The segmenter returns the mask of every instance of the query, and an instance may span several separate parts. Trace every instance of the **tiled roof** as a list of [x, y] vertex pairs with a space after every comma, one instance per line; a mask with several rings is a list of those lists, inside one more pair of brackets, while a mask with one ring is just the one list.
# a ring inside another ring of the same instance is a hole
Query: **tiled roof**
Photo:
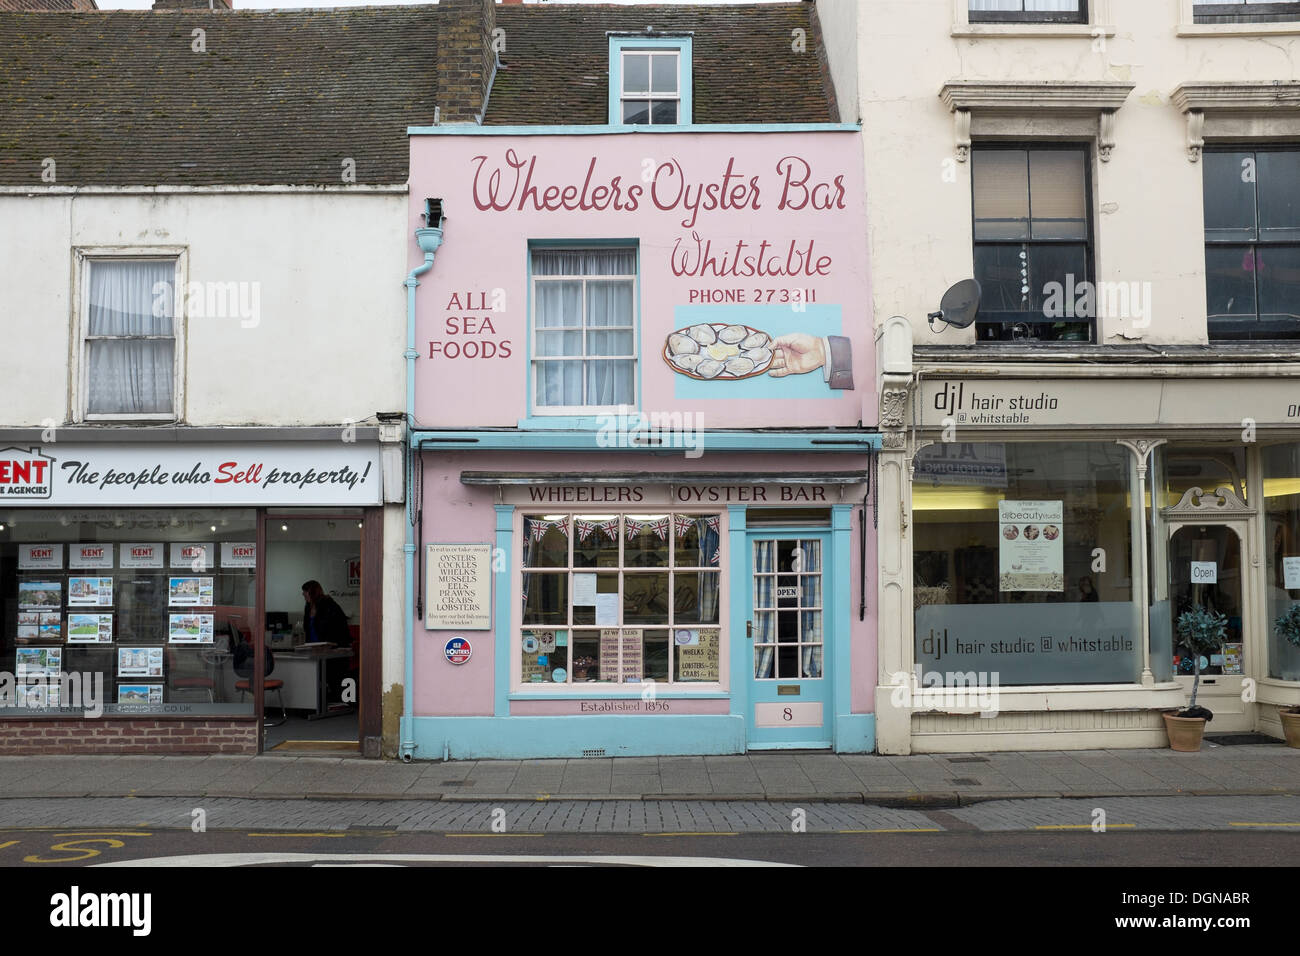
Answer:
[[[357, 184], [405, 183], [408, 165], [407, 126], [432, 123], [436, 98], [436, 6], [399, 6], [326, 10], [44, 13], [5, 13], [0, 24], [0, 185], [41, 185], [42, 160], [52, 158], [59, 185], [240, 184], [343, 184], [344, 160], [353, 159]], [[192, 51], [194, 29], [204, 29], [205, 54]]]
[[23, 11], [71, 11], [78, 10], [85, 11], [98, 9], [94, 0], [0, 0], [0, 12]]
[[[707, 5], [576, 5], [548, 4], [497, 6], [495, 23], [505, 31], [506, 50], [500, 56], [507, 68], [497, 73], [484, 123], [495, 125], [563, 124], [590, 125], [608, 123], [608, 31], [644, 32], [649, 25], [659, 33], [693, 32], [694, 123], [763, 123], [828, 122], [838, 119], [812, 3]], [[807, 53], [794, 52], [795, 30], [804, 30]]]

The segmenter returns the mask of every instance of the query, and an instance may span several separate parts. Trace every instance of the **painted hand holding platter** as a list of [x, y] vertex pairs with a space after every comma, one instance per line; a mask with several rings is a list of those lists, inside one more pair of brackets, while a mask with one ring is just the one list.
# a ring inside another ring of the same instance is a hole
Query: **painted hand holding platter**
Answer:
[[700, 380], [740, 380], [763, 374], [771, 366], [773, 358], [772, 339], [767, 333], [745, 325], [708, 324], [702, 323], [679, 330], [668, 335], [663, 354], [665, 361], [678, 373]]

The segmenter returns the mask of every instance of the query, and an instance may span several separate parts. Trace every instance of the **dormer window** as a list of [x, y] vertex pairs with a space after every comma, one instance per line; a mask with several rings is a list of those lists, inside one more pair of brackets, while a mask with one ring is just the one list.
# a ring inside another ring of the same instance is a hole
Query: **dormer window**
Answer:
[[610, 124], [644, 126], [684, 125], [691, 123], [691, 39], [687, 37], [632, 36], [610, 36]]

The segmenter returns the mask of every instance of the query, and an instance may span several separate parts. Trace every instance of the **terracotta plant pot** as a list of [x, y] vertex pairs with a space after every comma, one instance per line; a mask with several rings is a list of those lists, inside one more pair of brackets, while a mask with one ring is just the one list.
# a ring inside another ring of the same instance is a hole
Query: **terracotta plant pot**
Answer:
[[1199, 752], [1206, 722], [1204, 718], [1186, 718], [1178, 717], [1172, 712], [1162, 713], [1165, 722], [1171, 749], [1180, 752]]
[[1279, 714], [1288, 747], [1300, 749], [1300, 713], [1292, 709], [1282, 709]]

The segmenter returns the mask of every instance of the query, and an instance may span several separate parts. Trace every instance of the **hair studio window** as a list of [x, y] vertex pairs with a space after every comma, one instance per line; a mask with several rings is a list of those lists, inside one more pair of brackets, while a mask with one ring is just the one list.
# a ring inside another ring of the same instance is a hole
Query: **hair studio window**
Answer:
[[613, 684], [649, 681], [673, 683], [718, 682], [719, 674], [720, 515], [719, 514], [531, 514], [523, 517], [521, 677], [522, 684]]
[[253, 701], [234, 690], [230, 635], [250, 636], [255, 599], [255, 519], [252, 510], [18, 510], [0, 511], [0, 594], [3, 600], [3, 629], [0, 633], [0, 669], [15, 676], [16, 698], [0, 697], [0, 715], [30, 716], [32, 711], [97, 716], [100, 705], [106, 715], [253, 714]]
[[1130, 491], [1135, 485], [1134, 466], [1127, 450], [1113, 443], [944, 443], [927, 447], [917, 455], [913, 492], [916, 662], [923, 684], [950, 686], [974, 682], [1004, 685], [1130, 683], [1138, 681], [1141, 664], [1141, 628], [1131, 578], [1133, 540]]

